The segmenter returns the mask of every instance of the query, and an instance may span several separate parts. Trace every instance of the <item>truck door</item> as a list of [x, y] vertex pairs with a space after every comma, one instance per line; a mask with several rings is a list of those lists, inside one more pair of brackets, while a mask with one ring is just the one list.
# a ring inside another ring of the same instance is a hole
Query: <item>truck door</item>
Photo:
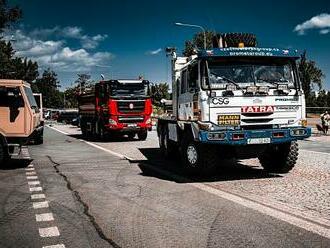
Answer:
[[23, 97], [19, 87], [2, 87], [0, 90], [0, 131], [8, 136], [13, 135], [12, 136], [25, 134], [26, 125], [25, 118], [27, 113], [26, 113], [24, 108], [25, 106]]
[[194, 96], [197, 91], [198, 83], [197, 85], [198, 75], [198, 63], [191, 65], [188, 66], [188, 68], [184, 69], [181, 74], [181, 79], [179, 93], [178, 101], [179, 109], [179, 119], [184, 120], [193, 120], [194, 116], [194, 109], [193, 100]]

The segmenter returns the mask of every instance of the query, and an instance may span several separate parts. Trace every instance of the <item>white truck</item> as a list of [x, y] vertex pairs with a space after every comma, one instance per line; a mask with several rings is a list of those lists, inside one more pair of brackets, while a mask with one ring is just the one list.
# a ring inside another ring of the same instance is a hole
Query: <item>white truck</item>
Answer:
[[214, 48], [200, 51], [190, 57], [177, 57], [175, 48], [167, 48], [167, 54], [171, 57], [172, 75], [173, 110], [171, 115], [163, 116], [158, 119], [157, 131], [161, 150], [165, 156], [170, 157], [178, 151], [185, 167], [192, 172], [209, 172], [217, 166], [221, 166], [221, 158], [258, 158], [264, 169], [269, 172], [287, 173], [294, 167], [298, 154], [298, 146], [297, 141], [311, 136], [311, 129], [307, 127], [304, 96], [300, 82], [296, 62], [299, 57], [297, 50], [273, 48], [259, 48], [254, 46], [257, 42], [248, 42], [253, 45], [248, 48], [244, 42], [244, 35], [235, 34], [231, 36], [231, 42], [226, 42], [226, 36], [218, 36], [219, 39]]

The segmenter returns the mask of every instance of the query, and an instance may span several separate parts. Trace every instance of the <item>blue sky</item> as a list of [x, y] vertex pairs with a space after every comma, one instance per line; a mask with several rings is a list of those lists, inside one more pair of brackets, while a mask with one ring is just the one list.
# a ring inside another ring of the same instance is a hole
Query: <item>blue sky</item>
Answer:
[[98, 80], [102, 72], [106, 77], [125, 78], [135, 78], [142, 74], [147, 79], [153, 82], [169, 81], [168, 64], [163, 49], [167, 46], [176, 46], [181, 52], [185, 40], [191, 39], [196, 29], [174, 26], [175, 21], [201, 25], [207, 29], [223, 32], [251, 32], [257, 35], [260, 47], [270, 47], [293, 48], [300, 50], [306, 49], [309, 58], [315, 60], [319, 67], [326, 73], [325, 87], [330, 89], [330, 0], [300, 1], [265, 1], [248, 1], [244, 0], [228, 1], [175, 1], [171, 0], [165, 1], [129, 1], [125, 0], [117, 1], [96, 0], [92, 1], [64, 1], [60, 0], [54, 1], [35, 0], [31, 1], [13, 0], [9, 4], [19, 4], [23, 10], [24, 17], [18, 26], [7, 32], [15, 38], [14, 45], [20, 56], [25, 56], [37, 60], [43, 69], [49, 67], [58, 73], [63, 88], [70, 86], [76, 77], [77, 73], [90, 73], [94, 79]]

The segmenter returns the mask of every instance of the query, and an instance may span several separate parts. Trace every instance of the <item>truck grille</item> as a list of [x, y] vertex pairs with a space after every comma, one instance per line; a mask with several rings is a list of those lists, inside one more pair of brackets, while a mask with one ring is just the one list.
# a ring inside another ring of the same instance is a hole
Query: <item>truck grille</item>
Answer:
[[144, 118], [143, 116], [118, 116], [118, 119], [119, 123], [138, 123], [143, 122]]
[[145, 101], [143, 100], [121, 100], [117, 102], [118, 106], [118, 111], [121, 113], [140, 113], [144, 112], [145, 108]]

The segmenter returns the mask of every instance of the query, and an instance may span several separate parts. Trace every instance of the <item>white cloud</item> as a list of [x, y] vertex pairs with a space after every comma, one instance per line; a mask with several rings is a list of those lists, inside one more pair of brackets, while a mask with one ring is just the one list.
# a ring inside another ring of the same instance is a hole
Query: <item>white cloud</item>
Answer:
[[163, 49], [159, 48], [158, 49], [147, 52], [147, 54], [151, 55], [155, 55], [159, 54], [162, 50]]
[[316, 16], [315, 16], [308, 20], [302, 23], [297, 25], [294, 29], [294, 31], [298, 33], [300, 35], [304, 35], [306, 31], [306, 30], [313, 29], [321, 29], [320, 33], [323, 34], [329, 33], [328, 32], [324, 30], [328, 30], [329, 27], [330, 29], [330, 14], [324, 13]]
[[81, 43], [83, 48], [89, 49], [93, 49], [97, 47], [101, 41], [103, 41], [109, 36], [105, 34], [103, 35], [99, 34], [94, 36], [89, 36], [85, 35], [81, 37]]
[[[38, 33], [43, 31], [39, 29], [28, 34], [22, 30], [18, 30], [13, 34], [6, 34], [5, 40], [9, 38], [13, 35], [14, 39], [13, 46], [16, 51], [16, 55], [22, 57], [27, 57], [32, 60], [37, 61], [40, 67], [45, 68], [50, 67], [58, 72], [64, 71], [69, 72], [91, 71], [97, 64], [108, 64], [115, 56], [109, 52], [95, 52], [87, 51], [85, 46], [91, 48], [95, 48], [99, 42], [107, 38], [107, 35], [101, 35], [91, 36], [85, 35], [81, 36], [82, 48], [76, 49], [70, 48], [65, 40], [46, 39], [36, 38], [42, 35]], [[66, 37], [78, 37], [81, 33], [80, 29], [68, 28]], [[60, 32], [57, 30], [64, 30], [62, 29], [55, 28], [53, 29], [48, 29], [48, 35], [52, 32], [54, 34]]]
[[321, 31], [320, 29], [320, 34], [328, 34], [330, 31], [330, 29], [322, 29]]
[[36, 39], [48, 39], [53, 38], [62, 39], [66, 38], [67, 39], [74, 39], [79, 40], [83, 48], [88, 49], [95, 49], [99, 44], [101, 42], [108, 38], [108, 35], [104, 34], [99, 34], [92, 36], [85, 34], [82, 28], [81, 27], [73, 26], [59, 27], [61, 26], [56, 26], [53, 28], [39, 28], [35, 29], [28, 33], [29, 37]]

